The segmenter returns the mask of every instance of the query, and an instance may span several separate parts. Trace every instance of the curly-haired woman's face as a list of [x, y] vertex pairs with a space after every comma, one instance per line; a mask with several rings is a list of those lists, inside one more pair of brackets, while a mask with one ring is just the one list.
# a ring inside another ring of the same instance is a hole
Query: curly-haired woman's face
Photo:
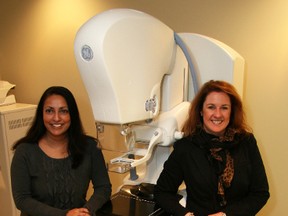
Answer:
[[69, 110], [66, 101], [62, 96], [58, 95], [51, 95], [45, 100], [43, 108], [43, 118], [44, 124], [47, 130], [47, 134], [51, 136], [57, 137], [65, 135], [70, 126], [71, 122]]
[[228, 125], [230, 120], [231, 110], [231, 102], [229, 97], [226, 93], [220, 92], [212, 92], [207, 95], [207, 96], [203, 104], [203, 108], [201, 114], [203, 118], [203, 126], [206, 132], [214, 135], [219, 136], [223, 135]]

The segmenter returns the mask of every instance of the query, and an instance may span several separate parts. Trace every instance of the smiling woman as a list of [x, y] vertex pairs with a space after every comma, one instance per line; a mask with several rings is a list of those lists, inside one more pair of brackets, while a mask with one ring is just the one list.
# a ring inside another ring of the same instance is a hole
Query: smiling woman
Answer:
[[[12, 190], [15, 203], [18, 209], [21, 210], [21, 216], [52, 216], [56, 215], [63, 216], [82, 216], [94, 215], [97, 210], [110, 198], [111, 192], [111, 186], [101, 149], [98, 148], [98, 141], [89, 136], [85, 135], [76, 102], [73, 95], [67, 88], [59, 86], [54, 86], [47, 89], [43, 94], [39, 102], [33, 123], [26, 136], [17, 141], [13, 147], [15, 151], [11, 167]], [[90, 181], [92, 181], [94, 192], [88, 201], [86, 201], [86, 195]]]
[[[58, 95], [51, 95], [51, 96], [47, 98], [44, 104], [43, 109], [43, 118], [44, 124], [47, 130], [47, 133], [53, 138], [57, 138], [59, 132], [60, 130], [60, 133], [65, 134], [68, 129], [70, 126], [71, 121], [68, 106], [65, 100], [62, 96]], [[54, 134], [53, 130], [58, 133]]]
[[69, 129], [71, 122], [68, 106], [66, 102], [65, 98], [59, 95], [50, 95], [46, 100], [44, 104], [43, 111], [43, 121], [46, 128], [46, 133], [39, 141], [39, 147], [49, 156], [53, 158], [62, 158], [68, 156], [68, 143], [67, 130]]
[[216, 92], [216, 91], [208, 94], [204, 102], [202, 110], [200, 113], [203, 118], [203, 128], [208, 132], [211, 134], [218, 136], [223, 136], [228, 125], [230, 120], [231, 108], [231, 104], [229, 96], [225, 93], [221, 92]]
[[[188, 117], [183, 127], [183, 131], [185, 136], [174, 144], [174, 150], [164, 164], [164, 168], [159, 178], [155, 187], [155, 199], [162, 208], [170, 214], [175, 215], [203, 215], [214, 216], [235, 215], [244, 216], [251, 215], [256, 215], [266, 203], [270, 195], [268, 183], [265, 170], [256, 140], [246, 124], [241, 100], [234, 87], [229, 83], [222, 81], [214, 81], [213, 80], [204, 84], [195, 97], [191, 104]], [[186, 207], [179, 204], [177, 192], [180, 185], [184, 180], [186, 187], [187, 194]]]

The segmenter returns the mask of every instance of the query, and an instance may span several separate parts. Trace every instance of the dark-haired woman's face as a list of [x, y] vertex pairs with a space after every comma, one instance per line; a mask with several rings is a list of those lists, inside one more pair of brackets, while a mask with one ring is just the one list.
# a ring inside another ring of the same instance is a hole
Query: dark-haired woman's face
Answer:
[[203, 117], [203, 126], [206, 132], [214, 135], [219, 136], [223, 135], [230, 121], [231, 109], [231, 104], [229, 96], [225, 93], [221, 92], [212, 92], [207, 95], [207, 96], [203, 104], [203, 108], [201, 113]]
[[51, 95], [45, 100], [43, 108], [43, 118], [44, 124], [47, 130], [47, 135], [52, 136], [55, 138], [58, 138], [62, 136], [65, 136], [68, 129], [69, 129], [71, 122], [69, 110], [66, 101], [62, 96], [58, 95]]

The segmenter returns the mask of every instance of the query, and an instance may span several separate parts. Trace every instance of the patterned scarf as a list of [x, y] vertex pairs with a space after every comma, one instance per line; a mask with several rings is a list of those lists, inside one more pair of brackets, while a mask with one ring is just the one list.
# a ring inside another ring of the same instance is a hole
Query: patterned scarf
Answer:
[[200, 129], [199, 134], [199, 140], [197, 140], [200, 147], [206, 149], [208, 158], [209, 158], [212, 164], [218, 179], [218, 185], [217, 196], [220, 206], [226, 206], [227, 202], [225, 196], [225, 189], [230, 187], [232, 181], [234, 176], [234, 162], [229, 149], [233, 148], [238, 142], [236, 141], [235, 137], [236, 131], [232, 129], [227, 129], [223, 137], [217, 137], [211, 134], [207, 134], [204, 130]]
[[225, 150], [225, 154], [227, 154], [223, 157], [218, 153], [223, 149], [219, 148], [215, 149], [214, 147], [214, 149], [210, 149], [211, 155], [215, 160], [219, 161], [219, 163], [224, 163], [224, 158], [226, 155], [226, 160], [225, 167], [222, 173], [218, 173], [218, 191], [217, 193], [220, 206], [226, 206], [227, 202], [225, 198], [225, 189], [223, 188], [229, 188], [234, 175], [234, 166], [233, 159], [231, 156], [230, 152], [227, 150]]

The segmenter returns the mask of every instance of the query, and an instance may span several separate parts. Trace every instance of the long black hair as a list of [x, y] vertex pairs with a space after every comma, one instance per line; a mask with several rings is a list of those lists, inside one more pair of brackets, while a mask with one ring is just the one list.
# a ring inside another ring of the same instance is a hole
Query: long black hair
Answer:
[[38, 141], [43, 137], [46, 132], [46, 128], [44, 124], [43, 117], [43, 110], [44, 104], [47, 98], [52, 95], [58, 95], [62, 96], [65, 100], [67, 104], [70, 116], [71, 122], [70, 126], [67, 132], [68, 140], [68, 151], [72, 158], [72, 167], [75, 168], [81, 163], [86, 145], [87, 140], [81, 120], [77, 104], [75, 99], [71, 91], [64, 87], [60, 86], [52, 86], [47, 89], [42, 95], [38, 104], [35, 116], [31, 126], [24, 137], [20, 139], [13, 145], [12, 150], [16, 150], [17, 147], [22, 143], [38, 144]]

